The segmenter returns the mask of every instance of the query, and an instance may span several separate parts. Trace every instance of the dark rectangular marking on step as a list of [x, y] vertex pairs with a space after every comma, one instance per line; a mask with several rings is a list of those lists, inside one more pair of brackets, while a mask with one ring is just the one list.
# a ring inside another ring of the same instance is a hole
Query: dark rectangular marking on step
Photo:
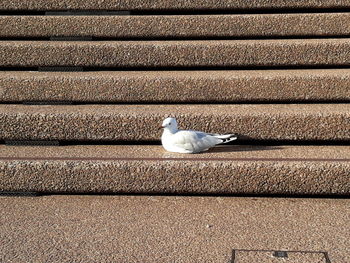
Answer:
[[50, 66], [48, 67], [38, 67], [38, 71], [41, 72], [84, 72], [84, 67], [66, 66]]
[[12, 192], [0, 191], [0, 197], [32, 197], [39, 196], [39, 193], [35, 192]]
[[310, 263], [332, 263], [329, 259], [328, 252], [320, 251], [292, 251], [270, 250], [262, 250], [240, 249], [234, 249], [232, 252], [232, 256], [231, 263], [243, 263], [247, 262], [254, 263], [264, 263], [271, 262], [271, 258], [274, 258], [274, 262], [289, 263], [301, 262]]
[[25, 101], [21, 103], [24, 105], [71, 105], [74, 103], [70, 101]]
[[92, 41], [93, 39], [92, 37], [82, 36], [54, 36], [50, 37], [50, 40], [53, 41]]
[[47, 16], [112, 16], [125, 15], [129, 15], [132, 13], [129, 11], [118, 11], [98, 10], [71, 10], [69, 11], [46, 11], [45, 14]]
[[34, 141], [29, 140], [25, 141], [26, 140], [6, 140], [5, 143], [5, 145], [10, 146], [59, 146], [59, 141], [51, 140], [53, 141], [48, 141], [32, 140]]
[[275, 251], [273, 254], [274, 257], [281, 258], [288, 258], [288, 255], [286, 251]]

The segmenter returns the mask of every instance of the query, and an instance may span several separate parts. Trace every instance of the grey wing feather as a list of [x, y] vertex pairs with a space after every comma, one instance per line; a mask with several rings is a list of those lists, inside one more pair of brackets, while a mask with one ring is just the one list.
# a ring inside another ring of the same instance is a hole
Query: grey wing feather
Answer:
[[208, 149], [222, 142], [222, 140], [211, 135], [203, 132], [191, 131], [186, 131], [182, 130], [184, 131], [178, 131], [175, 136], [174, 140], [174, 144], [187, 150], [190, 150], [194, 152], [200, 152]]
[[175, 145], [183, 149], [194, 152], [199, 152], [207, 150], [212, 147], [216, 145], [229, 142], [238, 138], [235, 134], [228, 134], [224, 135], [216, 134], [210, 134], [203, 132], [182, 130], [177, 132], [174, 136], [173, 141]]

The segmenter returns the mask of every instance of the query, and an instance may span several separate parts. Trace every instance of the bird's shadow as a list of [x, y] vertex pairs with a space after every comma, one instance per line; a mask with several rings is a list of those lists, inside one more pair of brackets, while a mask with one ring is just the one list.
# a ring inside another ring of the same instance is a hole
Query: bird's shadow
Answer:
[[253, 151], [265, 151], [269, 150], [269, 151], [273, 150], [277, 150], [282, 149], [282, 148], [278, 146], [262, 145], [226, 145], [224, 146], [220, 146], [214, 147], [208, 150], [207, 153], [214, 153], [233, 152]]
[[209, 153], [213, 153], [232, 152], [255, 151], [266, 151], [277, 150], [282, 149], [282, 147], [274, 145], [270, 145], [254, 144], [253, 139], [248, 136], [244, 135], [238, 135], [238, 140], [242, 140], [246, 142], [252, 141], [252, 144], [228, 144], [215, 147], [212, 148], [207, 151]]

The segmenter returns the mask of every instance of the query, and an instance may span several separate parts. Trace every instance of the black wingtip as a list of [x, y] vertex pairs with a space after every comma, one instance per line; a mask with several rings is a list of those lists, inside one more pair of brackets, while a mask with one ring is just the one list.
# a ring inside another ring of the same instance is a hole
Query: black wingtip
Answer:
[[237, 134], [231, 134], [230, 137], [229, 137], [225, 139], [220, 139], [222, 140], [221, 144], [229, 143], [229, 142], [237, 140], [238, 138]]

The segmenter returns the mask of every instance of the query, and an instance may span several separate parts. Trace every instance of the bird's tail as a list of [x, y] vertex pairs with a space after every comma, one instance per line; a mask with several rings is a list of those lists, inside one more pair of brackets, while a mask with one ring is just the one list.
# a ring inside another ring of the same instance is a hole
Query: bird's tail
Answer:
[[213, 136], [223, 141], [218, 144], [224, 144], [238, 139], [238, 135], [236, 134], [228, 134], [222, 135], [216, 134]]

